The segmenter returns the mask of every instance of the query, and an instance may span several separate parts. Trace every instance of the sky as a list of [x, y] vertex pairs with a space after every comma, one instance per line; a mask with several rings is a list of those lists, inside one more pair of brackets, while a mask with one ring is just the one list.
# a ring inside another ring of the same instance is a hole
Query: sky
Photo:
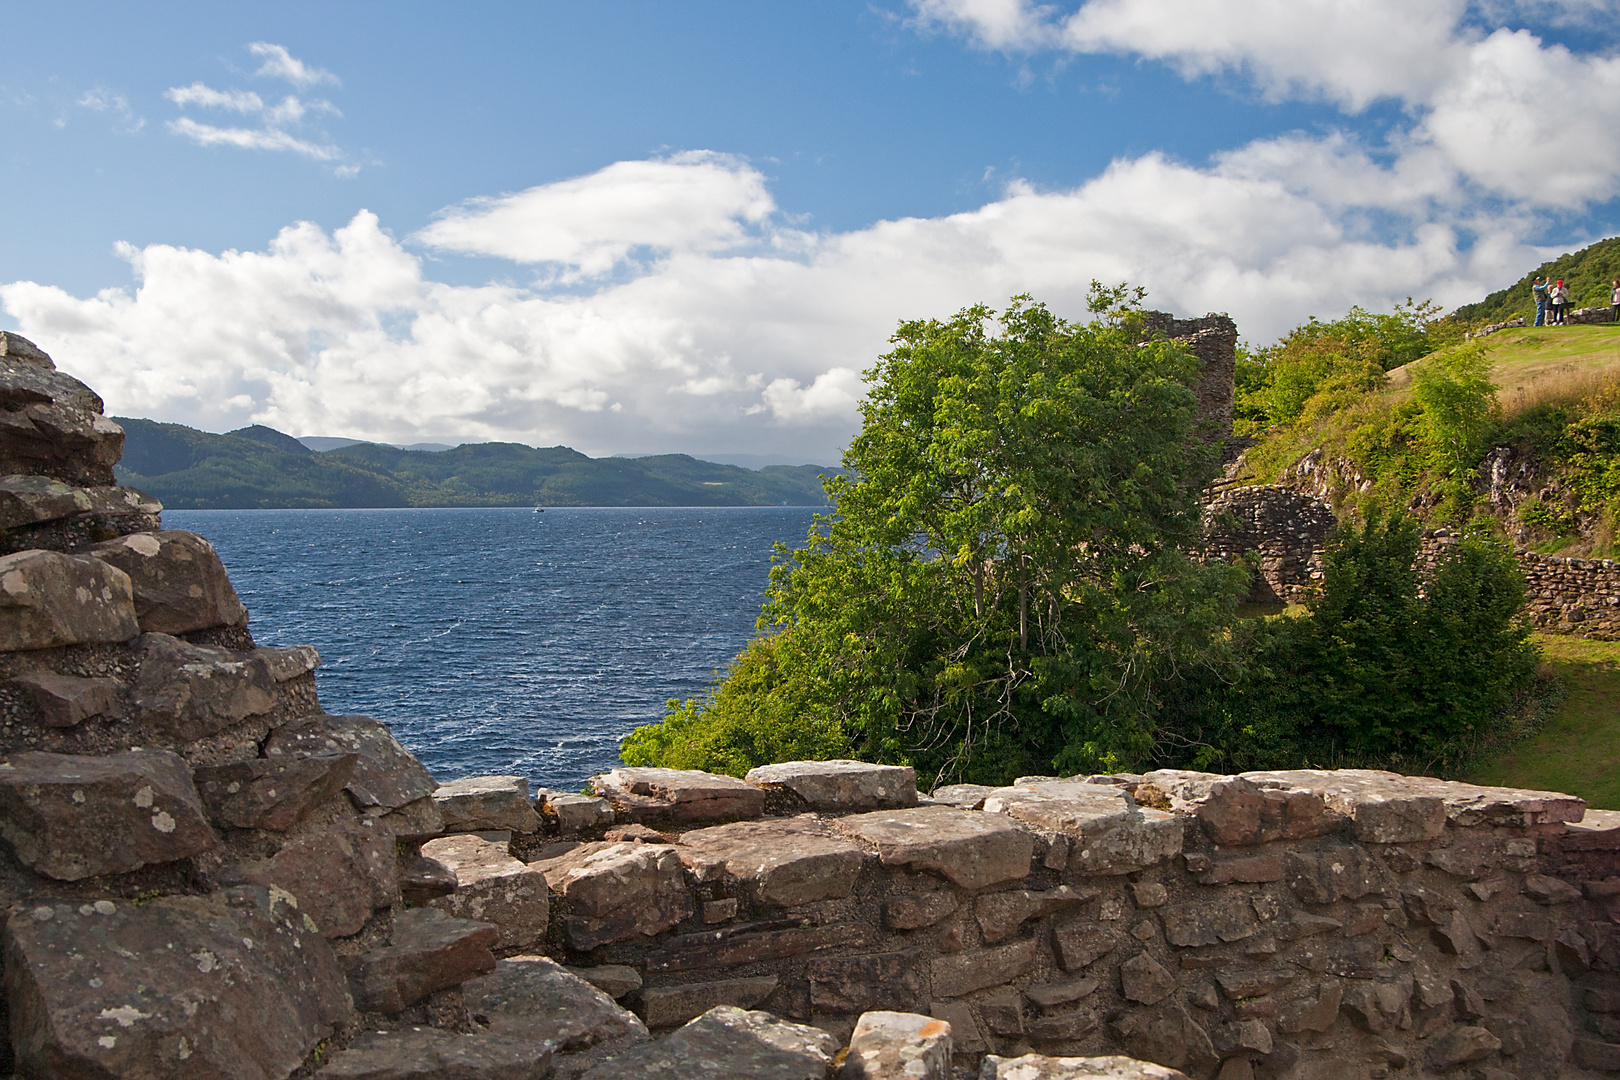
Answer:
[[719, 460], [832, 464], [858, 424], [863, 377], [899, 323], [1027, 293], [1078, 320], [1092, 280], [1146, 286], [1149, 306], [1183, 315], [1227, 311], [1249, 343], [1263, 345], [1309, 317], [1388, 307], [1411, 296], [1455, 307], [1514, 281], [1539, 261], [1620, 231], [1620, 0], [1051, 0], [819, 0], [815, 3], [595, 0], [591, 3], [25, 3], [1, 0], [0, 328], [23, 333], [105, 397], [109, 411], [223, 431], [257, 422], [291, 433], [409, 442], [507, 441], [570, 446], [593, 455], [682, 452]]

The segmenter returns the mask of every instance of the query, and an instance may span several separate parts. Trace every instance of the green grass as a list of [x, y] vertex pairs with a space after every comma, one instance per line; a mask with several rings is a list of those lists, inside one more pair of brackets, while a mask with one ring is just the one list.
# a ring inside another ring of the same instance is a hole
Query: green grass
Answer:
[[1584, 797], [1592, 808], [1620, 810], [1620, 642], [1600, 642], [1564, 636], [1536, 635], [1545, 657], [1563, 684], [1567, 695], [1536, 735], [1480, 767], [1467, 779], [1478, 783], [1564, 792]]

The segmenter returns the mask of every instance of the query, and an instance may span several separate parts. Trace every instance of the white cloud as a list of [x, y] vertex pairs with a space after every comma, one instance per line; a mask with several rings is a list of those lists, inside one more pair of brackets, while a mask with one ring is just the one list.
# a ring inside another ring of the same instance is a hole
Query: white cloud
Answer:
[[293, 57], [285, 47], [265, 42], [253, 42], [248, 47], [250, 52], [264, 61], [254, 74], [259, 77], [281, 78], [300, 89], [322, 83], [340, 85], [339, 79], [331, 72], [308, 65]]
[[[290, 94], [270, 105], [256, 92], [236, 89], [219, 90], [199, 81], [183, 87], [171, 87], [163, 95], [180, 108], [218, 109], [259, 118], [259, 128], [217, 126], [183, 116], [168, 123], [169, 131], [203, 146], [229, 146], [244, 149], [290, 152], [323, 162], [337, 163], [334, 170], [338, 176], [352, 177], [360, 168], [327, 138], [314, 139], [294, 132], [311, 113], [341, 117], [341, 112], [330, 102], [323, 99], [306, 100]], [[282, 77], [300, 87], [319, 82], [337, 82], [335, 75], [299, 63], [284, 48], [260, 42], [249, 46], [250, 52], [267, 58], [256, 75]]]
[[[107, 113], [117, 118], [126, 133], [134, 134], [139, 132], [145, 127], [145, 119], [137, 115], [124, 95], [114, 93], [100, 86], [84, 92], [74, 103], [79, 107], [96, 113]], [[65, 126], [65, 117], [58, 120], [57, 127]]]
[[167, 90], [163, 96], [180, 107], [193, 106], [220, 108], [244, 114], [262, 112], [264, 108], [263, 100], [256, 92], [235, 90], [222, 91], [211, 88], [199, 81], [185, 87], [174, 87]]
[[169, 131], [205, 146], [223, 145], [246, 149], [293, 152], [320, 161], [332, 161], [342, 157], [342, 152], [334, 146], [318, 144], [298, 138], [284, 131], [272, 128], [225, 128], [197, 122], [186, 116], [168, 123]]

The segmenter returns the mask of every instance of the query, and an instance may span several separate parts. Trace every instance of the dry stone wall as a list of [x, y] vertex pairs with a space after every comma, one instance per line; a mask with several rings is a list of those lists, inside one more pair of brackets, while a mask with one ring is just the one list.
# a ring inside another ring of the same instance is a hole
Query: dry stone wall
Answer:
[[1142, 313], [1144, 334], [1158, 334], [1186, 347], [1202, 364], [1200, 376], [1194, 387], [1198, 400], [1198, 417], [1206, 425], [1205, 438], [1223, 441], [1231, 439], [1235, 389], [1235, 356], [1237, 333], [1236, 323], [1225, 314], [1209, 314], [1200, 318], [1180, 319], [1167, 312], [1150, 311]]

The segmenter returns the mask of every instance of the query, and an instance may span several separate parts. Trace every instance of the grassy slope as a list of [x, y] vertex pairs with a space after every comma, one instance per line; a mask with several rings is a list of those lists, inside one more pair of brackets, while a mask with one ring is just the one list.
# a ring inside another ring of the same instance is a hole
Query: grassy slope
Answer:
[[1543, 264], [1513, 285], [1490, 295], [1480, 302], [1460, 307], [1455, 313], [1457, 317], [1469, 321], [1481, 320], [1491, 323], [1510, 320], [1518, 316], [1533, 318], [1534, 310], [1531, 283], [1536, 275], [1567, 281], [1573, 307], [1604, 306], [1610, 302], [1610, 281], [1620, 277], [1620, 237], [1614, 237]]
[[1477, 769], [1468, 779], [1480, 783], [1566, 792], [1584, 797], [1593, 808], [1620, 809], [1620, 642], [1601, 642], [1540, 634], [1536, 637], [1555, 673], [1563, 680], [1567, 696], [1537, 735]]

